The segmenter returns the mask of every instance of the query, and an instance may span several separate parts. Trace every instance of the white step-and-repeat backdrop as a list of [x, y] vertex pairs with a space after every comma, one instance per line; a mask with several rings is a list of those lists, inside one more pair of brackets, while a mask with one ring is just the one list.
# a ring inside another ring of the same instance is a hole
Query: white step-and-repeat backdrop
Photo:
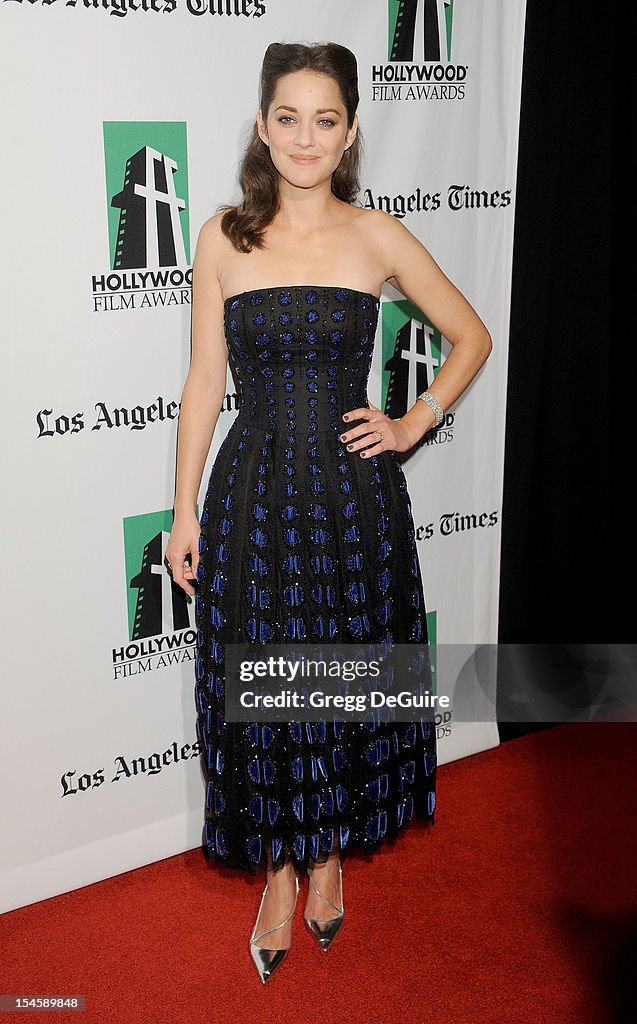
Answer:
[[[189, 362], [192, 260], [199, 227], [222, 203], [238, 199], [237, 167], [255, 112], [262, 55], [270, 41], [341, 42], [357, 52], [366, 154], [360, 202], [402, 218], [476, 308], [495, 340], [493, 355], [444, 423], [405, 463], [416, 524], [432, 641], [440, 646], [496, 643], [508, 325], [525, 0], [159, 0], [151, 5], [125, 0], [4, 0], [0, 7], [0, 62], [5, 104], [3, 121], [4, 267], [4, 593], [1, 894], [0, 910], [9, 910], [192, 848], [201, 843], [203, 788], [194, 726], [194, 608], [172, 584], [162, 564], [171, 521], [179, 401]], [[450, 348], [433, 323], [386, 286], [368, 397], [395, 418], [434, 377]], [[475, 722], [454, 722], [453, 712], [439, 719], [439, 764], [498, 744], [496, 723], [481, 721], [494, 698], [495, 679], [475, 699]], [[202, 497], [212, 461], [237, 411], [231, 374], [227, 397], [202, 479]]]

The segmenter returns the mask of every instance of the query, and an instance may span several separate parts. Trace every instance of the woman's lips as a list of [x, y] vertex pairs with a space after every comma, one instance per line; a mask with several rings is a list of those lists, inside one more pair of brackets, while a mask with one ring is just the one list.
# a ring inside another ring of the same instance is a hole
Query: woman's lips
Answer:
[[319, 159], [317, 156], [309, 157], [305, 156], [291, 155], [291, 159], [296, 163], [303, 164], [311, 164], [315, 162]]

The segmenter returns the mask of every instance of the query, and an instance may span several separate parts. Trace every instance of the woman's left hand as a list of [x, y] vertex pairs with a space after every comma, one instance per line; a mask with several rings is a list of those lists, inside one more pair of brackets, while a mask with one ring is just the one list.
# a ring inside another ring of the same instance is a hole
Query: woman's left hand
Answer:
[[387, 450], [401, 452], [408, 451], [417, 441], [412, 429], [400, 419], [392, 420], [370, 401], [368, 407], [357, 408], [346, 413], [349, 421], [363, 420], [367, 421], [349, 429], [346, 422], [343, 431], [339, 436], [350, 452], [360, 451], [361, 457], [368, 457]]

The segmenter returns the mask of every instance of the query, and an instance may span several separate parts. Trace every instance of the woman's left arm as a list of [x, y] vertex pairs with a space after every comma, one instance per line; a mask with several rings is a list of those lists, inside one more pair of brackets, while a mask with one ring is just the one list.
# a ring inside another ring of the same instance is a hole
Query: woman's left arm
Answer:
[[[488, 330], [474, 309], [460, 291], [447, 277], [421, 242], [394, 217], [388, 214], [389, 222], [383, 218], [384, 248], [390, 272], [386, 280], [393, 285], [423, 313], [451, 344], [452, 350], [443, 363], [428, 391], [436, 398], [445, 412], [452, 406], [467, 388], [492, 351], [492, 340]], [[435, 415], [421, 399], [400, 420], [413, 431], [416, 443], [433, 424]]]
[[[400, 221], [388, 214], [377, 211], [373, 234], [380, 244], [387, 273], [385, 279], [394, 286], [436, 326], [453, 347], [428, 390], [446, 412], [465, 391], [492, 351], [492, 340], [487, 328], [465, 297], [447, 277], [424, 246]], [[404, 451], [414, 446], [435, 423], [435, 415], [424, 401], [419, 400], [398, 420], [388, 420], [376, 407], [372, 407], [377, 420], [383, 419], [385, 428], [396, 435], [390, 447]], [[356, 436], [357, 427], [348, 432], [348, 441]], [[374, 454], [374, 449], [369, 449], [369, 454]], [[379, 442], [378, 451], [384, 446]]]

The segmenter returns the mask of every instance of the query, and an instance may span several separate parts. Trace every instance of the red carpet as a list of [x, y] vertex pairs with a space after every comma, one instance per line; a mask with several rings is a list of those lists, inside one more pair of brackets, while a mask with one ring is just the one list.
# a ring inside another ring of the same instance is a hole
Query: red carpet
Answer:
[[269, 984], [263, 987], [250, 960], [247, 943], [264, 884], [208, 865], [199, 849], [0, 916], [0, 993], [79, 993], [87, 996], [85, 1013], [39, 1012], [37, 1020], [169, 1024], [305, 1024], [421, 1024], [617, 1024], [636, 1021], [637, 943], [636, 827], [637, 729], [633, 724], [577, 724], [557, 726], [439, 768], [436, 824], [429, 832], [414, 826], [396, 844], [371, 858], [346, 860], [343, 872], [346, 920], [333, 947], [326, 955], [315, 946], [301, 919], [304, 889], [299, 897], [293, 947], [285, 964]]

